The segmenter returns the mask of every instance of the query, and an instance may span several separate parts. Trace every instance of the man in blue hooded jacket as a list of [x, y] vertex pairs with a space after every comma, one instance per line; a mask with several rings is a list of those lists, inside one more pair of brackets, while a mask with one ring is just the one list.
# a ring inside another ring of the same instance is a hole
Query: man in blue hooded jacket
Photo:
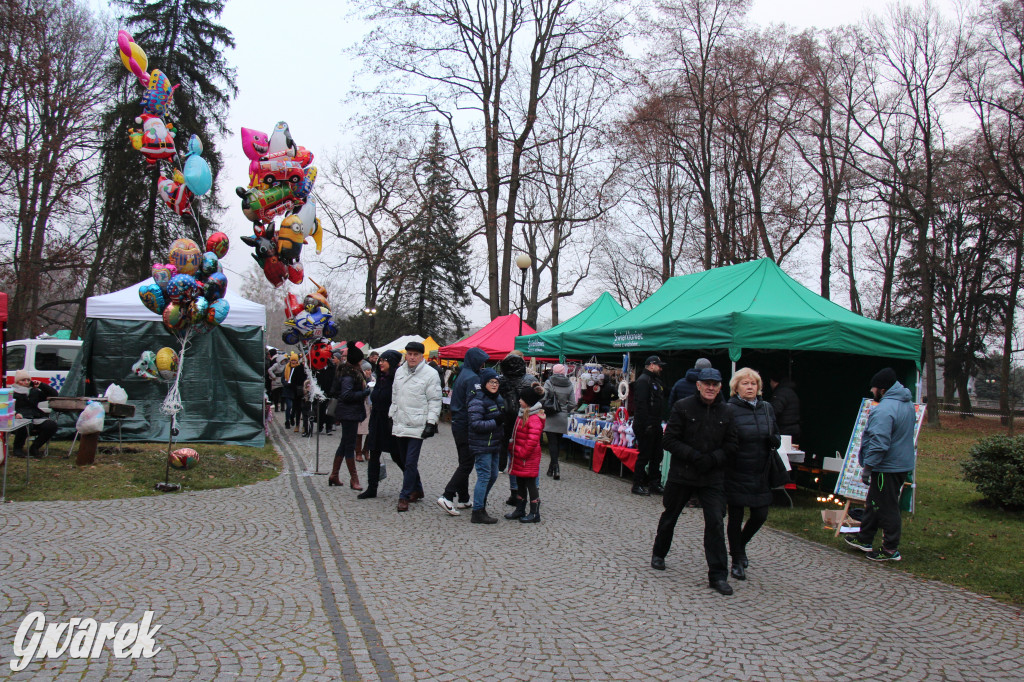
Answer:
[[[454, 516], [460, 515], [458, 509], [470, 508], [468, 482], [475, 463], [475, 458], [469, 450], [469, 423], [468, 410], [471, 394], [480, 389], [479, 372], [488, 358], [487, 352], [474, 346], [466, 352], [463, 365], [453, 385], [450, 404], [452, 431], [457, 450], [458, 464], [442, 495], [437, 501], [438, 506], [447, 513]], [[458, 495], [458, 502], [454, 501]]]
[[[867, 558], [876, 561], [898, 561], [902, 558], [898, 550], [901, 533], [901, 515], [899, 505], [902, 488], [909, 474], [914, 470], [916, 458], [914, 440], [916, 416], [910, 391], [900, 384], [893, 369], [885, 368], [872, 377], [870, 386], [872, 395], [879, 403], [870, 412], [859, 450], [859, 461], [863, 468], [862, 481], [868, 488], [867, 499], [859, 533], [846, 535], [846, 543], [867, 553]], [[881, 550], [873, 550], [873, 541], [879, 526], [884, 534]]]

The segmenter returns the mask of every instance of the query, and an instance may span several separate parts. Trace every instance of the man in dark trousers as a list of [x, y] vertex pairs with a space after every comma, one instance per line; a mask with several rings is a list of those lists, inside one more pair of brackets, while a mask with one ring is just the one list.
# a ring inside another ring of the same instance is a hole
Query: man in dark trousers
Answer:
[[738, 439], [727, 402], [717, 400], [723, 379], [717, 368], [702, 369], [697, 382], [697, 394], [679, 401], [673, 406], [664, 435], [664, 446], [671, 454], [670, 470], [663, 500], [665, 509], [659, 521], [650, 566], [657, 570], [665, 570], [665, 557], [670, 549], [677, 520], [691, 495], [698, 496], [704, 515], [704, 546], [708, 570], [709, 586], [725, 596], [734, 592], [727, 581], [728, 567], [724, 522], [726, 507], [724, 480], [726, 462], [735, 457], [738, 447]]
[[659, 377], [665, 364], [655, 355], [647, 358], [644, 371], [634, 383], [634, 405], [633, 428], [638, 441], [639, 453], [635, 464], [632, 489], [633, 494], [647, 496], [653, 492], [658, 495], [664, 492], [661, 482], [661, 465], [663, 456], [662, 443], [662, 416], [664, 408], [664, 388]]
[[[452, 432], [457, 452], [457, 467], [446, 486], [442, 496], [437, 499], [438, 506], [447, 513], [454, 516], [460, 515], [459, 509], [470, 508], [468, 482], [475, 463], [475, 458], [469, 449], [469, 432], [468, 409], [470, 398], [473, 392], [480, 390], [479, 373], [488, 356], [481, 348], [474, 347], [467, 350], [462, 368], [453, 386], [450, 405]], [[437, 371], [430, 367], [432, 373]]]
[[[898, 549], [901, 536], [901, 515], [899, 505], [903, 485], [915, 467], [914, 435], [916, 424], [916, 415], [910, 391], [898, 381], [894, 370], [885, 367], [871, 379], [870, 390], [878, 404], [871, 410], [861, 441], [859, 461], [863, 468], [862, 481], [868, 488], [865, 510], [859, 533], [845, 535], [847, 544], [867, 553], [867, 558], [876, 561], [900, 561], [902, 557]], [[879, 526], [883, 532], [883, 542], [880, 550], [873, 550], [873, 541]]]

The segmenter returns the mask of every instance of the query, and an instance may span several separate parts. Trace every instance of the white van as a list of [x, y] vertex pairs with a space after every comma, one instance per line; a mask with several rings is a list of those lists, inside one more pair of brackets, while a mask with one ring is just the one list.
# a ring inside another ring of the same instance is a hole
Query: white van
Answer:
[[33, 379], [49, 384], [59, 391], [63, 385], [74, 362], [81, 352], [82, 340], [67, 340], [47, 338], [7, 341], [4, 361], [5, 377], [5, 386], [13, 385], [15, 371], [22, 369], [27, 370]]

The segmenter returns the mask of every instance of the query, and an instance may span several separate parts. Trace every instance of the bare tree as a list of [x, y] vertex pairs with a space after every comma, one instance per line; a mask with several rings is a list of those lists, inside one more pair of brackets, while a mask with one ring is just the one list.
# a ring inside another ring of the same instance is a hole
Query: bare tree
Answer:
[[[372, 18], [379, 26], [363, 47], [362, 54], [371, 59], [378, 72], [400, 77], [400, 84], [389, 80], [376, 94], [401, 90], [400, 110], [416, 115], [428, 112], [447, 121], [451, 140], [469, 189], [476, 197], [486, 244], [487, 290], [473, 292], [489, 305], [493, 317], [508, 312], [513, 243], [525, 153], [541, 112], [540, 103], [549, 95], [553, 84], [581, 69], [598, 68], [616, 53], [620, 23], [604, 0], [486, 0], [473, 4], [442, 0], [411, 3], [400, 0], [368, 0]], [[467, 110], [474, 113], [475, 131], [468, 132], [462, 128]]]
[[[924, 336], [926, 391], [930, 399], [937, 396], [934, 323], [933, 279], [930, 267], [933, 230], [936, 216], [936, 179], [940, 170], [944, 143], [943, 114], [948, 110], [959, 71], [970, 55], [970, 47], [963, 24], [950, 24], [933, 6], [913, 7], [894, 4], [883, 17], [873, 17], [867, 26], [872, 38], [871, 89], [864, 112], [853, 117], [861, 135], [856, 148], [866, 160], [859, 169], [875, 182], [891, 188], [900, 207], [914, 223], [914, 256], [920, 281], [920, 318]], [[938, 427], [938, 407], [935, 399], [928, 401], [928, 423]]]
[[31, 335], [40, 332], [37, 316], [44, 307], [70, 303], [77, 299], [63, 281], [59, 299], [45, 301], [44, 272], [70, 269], [81, 270], [85, 265], [70, 247], [88, 250], [91, 246], [78, 240], [89, 220], [87, 193], [96, 173], [93, 161], [98, 145], [98, 108], [106, 97], [95, 76], [109, 51], [97, 22], [83, 5], [51, 1], [39, 3], [4, 2], [3, 23], [21, 30], [3, 33], [5, 63], [0, 93], [3, 118], [0, 127], [5, 133], [0, 139], [0, 206], [14, 228], [13, 249], [14, 294], [11, 301], [11, 335]]

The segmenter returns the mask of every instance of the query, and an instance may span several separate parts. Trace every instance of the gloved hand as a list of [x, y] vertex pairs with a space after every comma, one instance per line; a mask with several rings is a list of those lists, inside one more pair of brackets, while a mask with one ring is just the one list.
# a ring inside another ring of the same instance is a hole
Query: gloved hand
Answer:
[[866, 486], [870, 486], [870, 480], [872, 469], [870, 466], [865, 466], [862, 471], [861, 478], [862, 483]]
[[427, 423], [421, 435], [421, 439], [426, 439], [434, 436], [437, 432], [437, 428], [436, 424], [431, 423]]

